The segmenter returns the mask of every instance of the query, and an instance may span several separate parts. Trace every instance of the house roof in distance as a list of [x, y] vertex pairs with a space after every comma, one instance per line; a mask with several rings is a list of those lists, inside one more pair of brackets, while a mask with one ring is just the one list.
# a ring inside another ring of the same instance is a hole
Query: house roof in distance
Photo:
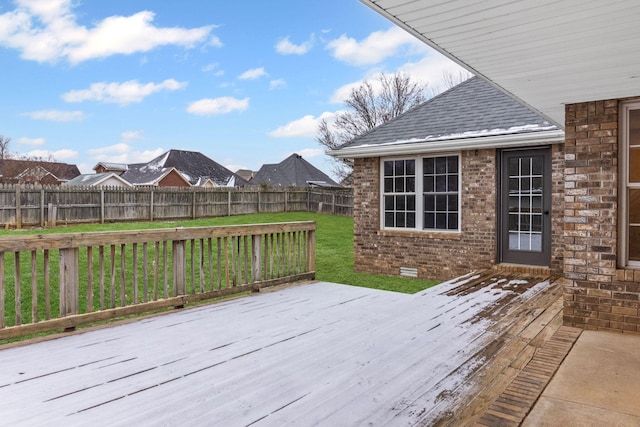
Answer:
[[250, 182], [251, 185], [261, 185], [263, 184], [274, 187], [278, 186], [283, 187], [293, 186], [304, 187], [311, 185], [337, 187], [341, 186], [323, 172], [308, 162], [299, 155], [294, 153], [278, 164], [266, 164], [261, 167]]
[[550, 138], [550, 142], [559, 142], [563, 140], [563, 131], [544, 117], [525, 105], [515, 100], [485, 81], [477, 77], [473, 77], [438, 95], [363, 135], [352, 140], [329, 154], [339, 157], [363, 157], [375, 154], [386, 154], [395, 153], [404, 149], [431, 151], [451, 149], [478, 148], [500, 145], [500, 140], [504, 145], [516, 146], [523, 144], [531, 145], [541, 137]]
[[0, 159], [0, 177], [7, 179], [19, 177], [20, 175], [29, 170], [39, 167], [47, 171], [61, 181], [67, 181], [81, 174], [76, 165], [72, 164], [34, 160]]
[[105, 182], [109, 180], [116, 180], [120, 182], [123, 186], [129, 187], [133, 186], [129, 182], [125, 180], [115, 173], [111, 172], [106, 172], [102, 173], [88, 174], [83, 174], [76, 177], [66, 182], [64, 185], [69, 186], [97, 186], [104, 185]]

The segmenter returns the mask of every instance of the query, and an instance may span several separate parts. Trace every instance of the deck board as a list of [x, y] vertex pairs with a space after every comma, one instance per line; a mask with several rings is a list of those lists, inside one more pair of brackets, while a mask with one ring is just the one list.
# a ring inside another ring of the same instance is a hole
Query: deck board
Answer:
[[[546, 293], [551, 285], [542, 278], [491, 272], [462, 277], [414, 295], [408, 295], [328, 283], [310, 283], [185, 310], [53, 340], [0, 350], [0, 417], [10, 425], [198, 425], [209, 424], [226, 425], [411, 425], [438, 417], [448, 394], [463, 392], [465, 383], [481, 362], [478, 355], [516, 321], [507, 315], [535, 296]], [[545, 310], [532, 307], [533, 319]], [[547, 315], [539, 320], [544, 323], [553, 316]]]

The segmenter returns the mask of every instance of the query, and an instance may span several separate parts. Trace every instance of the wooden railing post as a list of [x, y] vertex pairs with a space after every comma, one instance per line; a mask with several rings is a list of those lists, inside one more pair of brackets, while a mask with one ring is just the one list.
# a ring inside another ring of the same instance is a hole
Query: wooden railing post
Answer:
[[78, 314], [79, 302], [79, 248], [61, 248], [59, 252], [60, 298], [60, 317], [71, 315]]
[[253, 234], [252, 237], [252, 283], [256, 283], [262, 280], [262, 254], [261, 250], [262, 244], [262, 236]]
[[307, 272], [314, 272], [314, 280], [315, 278], [315, 234], [315, 230], [308, 230], [308, 239], [307, 246], [308, 244], [307, 259]]
[[172, 242], [172, 258], [173, 270], [174, 292], [174, 296], [186, 295], [186, 240], [176, 240]]

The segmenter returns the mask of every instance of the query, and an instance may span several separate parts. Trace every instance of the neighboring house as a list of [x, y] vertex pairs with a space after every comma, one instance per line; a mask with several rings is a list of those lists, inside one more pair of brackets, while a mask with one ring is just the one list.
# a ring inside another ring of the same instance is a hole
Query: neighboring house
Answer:
[[120, 175], [128, 169], [128, 165], [126, 164], [117, 163], [103, 162], [99, 162], [93, 169], [98, 173], [112, 172], [118, 175]]
[[99, 187], [122, 187], [131, 188], [132, 184], [122, 178], [117, 174], [113, 172], [103, 172], [105, 173], [83, 174], [78, 176], [64, 184], [66, 186], [76, 186]]
[[252, 180], [256, 173], [257, 172], [247, 169], [240, 169], [235, 172], [235, 173], [246, 181], [248, 182]]
[[515, 263], [549, 267], [558, 275], [562, 269], [562, 223], [551, 220], [563, 214], [562, 207], [551, 203], [552, 196], [562, 198], [563, 184], [552, 179], [552, 175], [562, 173], [564, 132], [547, 119], [479, 78], [473, 77], [331, 152], [338, 157], [354, 159], [355, 239], [355, 258], [357, 271], [412, 276], [442, 280], [500, 263]]
[[[640, 2], [629, 0], [612, 3], [593, 0], [565, 0], [546, 2], [488, 0], [474, 4], [461, 0], [452, 0], [445, 4], [439, 0], [413, 0], [410, 7], [385, 0], [360, 0], [369, 6], [497, 88], [528, 105], [565, 130], [564, 144], [553, 145], [552, 184], [558, 191], [553, 191], [551, 218], [562, 246], [561, 269], [567, 284], [564, 299], [564, 324], [588, 328], [640, 332], [640, 64], [638, 26], [640, 19]], [[363, 186], [372, 184], [366, 173], [379, 173], [379, 163], [373, 156], [356, 161], [355, 185], [359, 187], [355, 211], [373, 206], [380, 197], [380, 191], [367, 191]], [[497, 172], [466, 167], [463, 159], [476, 151], [462, 152], [462, 179], [470, 184], [462, 189], [461, 197], [483, 185], [485, 175]], [[500, 192], [487, 193], [480, 205], [497, 206], [487, 222], [506, 211], [500, 205]], [[382, 236], [407, 235], [406, 231], [388, 231], [380, 227], [374, 232]], [[431, 231], [417, 230], [412, 232], [416, 241], [428, 239]], [[460, 214], [469, 216], [486, 215], [464, 206]], [[451, 263], [461, 256], [473, 257], [476, 251], [465, 254], [451, 252]], [[485, 249], [494, 253], [498, 262], [500, 253], [497, 245]], [[462, 239], [470, 230], [463, 229], [451, 239]], [[497, 158], [510, 163], [508, 152], [504, 150]], [[528, 153], [515, 150], [512, 155], [527, 159]], [[490, 160], [490, 152], [479, 149], [477, 154]], [[450, 245], [442, 238], [442, 250], [448, 253]], [[505, 238], [503, 233], [496, 236], [497, 243]], [[522, 181], [522, 172], [513, 179]], [[363, 226], [364, 217], [355, 217]], [[506, 176], [499, 179], [508, 185]], [[517, 262], [527, 264], [527, 258]]]
[[300, 187], [314, 186], [331, 187], [340, 187], [340, 185], [333, 180], [327, 175], [308, 162], [297, 154], [293, 154], [278, 164], [266, 164], [261, 167], [250, 182], [251, 185], [265, 185], [273, 187], [287, 187], [291, 186]]
[[[210, 181], [215, 187], [233, 187], [247, 185], [246, 181], [225, 167], [199, 152], [172, 149], [143, 165], [139, 168], [147, 171], [174, 168], [181, 173], [192, 186]], [[122, 176], [124, 177], [130, 172], [128, 171]], [[129, 165], [130, 168], [135, 165]]]
[[60, 185], [81, 174], [76, 165], [54, 162], [26, 160], [0, 159], [0, 183], [23, 184]]
[[189, 180], [179, 171], [173, 167], [158, 167], [155, 165], [145, 164], [134, 164], [128, 165], [128, 169], [119, 177], [136, 187], [144, 186], [165, 187], [191, 187]]

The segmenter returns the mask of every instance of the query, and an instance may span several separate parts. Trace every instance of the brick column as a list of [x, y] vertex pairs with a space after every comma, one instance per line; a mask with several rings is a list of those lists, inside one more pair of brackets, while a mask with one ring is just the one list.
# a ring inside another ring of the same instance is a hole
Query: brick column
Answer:
[[637, 283], [631, 281], [624, 283], [620, 279], [634, 279], [633, 271], [630, 275], [616, 270], [617, 255], [618, 175], [618, 100], [608, 100], [566, 105], [565, 177], [564, 254], [564, 277], [570, 281], [565, 291], [564, 324], [589, 329], [611, 329], [637, 332], [640, 321], [638, 314], [640, 290]]

